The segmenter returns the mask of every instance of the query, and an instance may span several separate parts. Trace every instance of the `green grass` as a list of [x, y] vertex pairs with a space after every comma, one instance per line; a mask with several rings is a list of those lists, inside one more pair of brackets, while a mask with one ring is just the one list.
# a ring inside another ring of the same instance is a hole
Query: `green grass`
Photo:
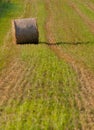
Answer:
[[[63, 60], [58, 58], [50, 48], [45, 44], [47, 37], [45, 28], [46, 20], [48, 20], [50, 14], [52, 19], [52, 23], [51, 30], [55, 39], [57, 43], [59, 42], [63, 45], [59, 45], [63, 51], [69, 54], [81, 62], [82, 62], [92, 70], [94, 69], [93, 67], [94, 63], [93, 58], [94, 47], [93, 43], [94, 37], [93, 35], [83, 21], [69, 5], [67, 0], [63, 0], [59, 2], [56, 0], [51, 0], [47, 6], [46, 1], [36, 0], [29, 1], [29, 0], [25, 3], [14, 0], [10, 1], [14, 6], [10, 7], [10, 5], [1, 5], [6, 8], [2, 12], [2, 17], [0, 22], [0, 26], [5, 26], [5, 31], [2, 27], [1, 35], [2, 33], [1, 44], [1, 49], [4, 47], [3, 51], [1, 51], [0, 56], [2, 64], [0, 67], [4, 66], [3, 63], [7, 63], [8, 56], [11, 60], [17, 58], [23, 63], [24, 69], [19, 78], [22, 78], [20, 84], [18, 80], [15, 84], [18, 86], [15, 90], [15, 85], [14, 86], [15, 94], [10, 91], [10, 95], [8, 100], [5, 105], [0, 106], [0, 130], [67, 130], [82, 129], [83, 121], [79, 119], [80, 111], [77, 105], [77, 99], [76, 99], [79, 94], [79, 82], [78, 76], [74, 69], [67, 63]], [[40, 42], [44, 42], [43, 44], [35, 45], [22, 45], [14, 46], [12, 42], [12, 37], [11, 35], [7, 37], [4, 43], [3, 39], [7, 36], [6, 35], [9, 29], [10, 30], [11, 23], [11, 19], [19, 17], [36, 17], [38, 22], [39, 31], [40, 37]], [[71, 43], [79, 41], [83, 43], [78, 45], [74, 45]], [[86, 44], [82, 44], [88, 41], [88, 39], [90, 43]], [[63, 44], [63, 41], [68, 43], [70, 44]], [[7, 28], [5, 25], [7, 20]], [[79, 95], [79, 101], [81, 98]]]
[[12, 1], [10, 3], [2, 2], [0, 4], [0, 11], [1, 9], [0, 14], [0, 29], [1, 27], [0, 32], [0, 47], [2, 45], [4, 41], [8, 31], [11, 29], [11, 22], [12, 20], [21, 16], [23, 12], [24, 8], [23, 6], [25, 5], [20, 1], [21, 2], [14, 1], [16, 2]]
[[11, 21], [16, 18], [22, 17], [23, 12], [24, 10], [24, 6], [25, 6], [23, 2], [21, 0], [20, 2], [16, 0], [10, 0], [12, 1], [8, 3], [3, 1], [4, 2], [0, 2], [0, 70], [2, 70], [8, 63], [11, 59], [12, 58], [9, 58], [14, 56], [14, 52], [13, 48], [14, 48], [11, 35], [12, 35], [11, 32], [12, 24], [11, 26]]
[[[84, 2], [80, 0], [81, 1], [75, 0], [74, 0], [75, 2], [82, 12], [84, 14], [92, 21], [94, 21], [94, 10], [91, 10], [87, 5], [89, 4], [85, 4], [85, 0]], [[94, 2], [91, 3], [94, 4]]]
[[[72, 7], [70, 7], [69, 1], [65, 1], [65, 0], [60, 2], [56, 1], [54, 2], [52, 1], [49, 6], [50, 8], [50, 13], [52, 17], [53, 22], [52, 25], [52, 31], [55, 38], [57, 44], [62, 47], [64, 52], [67, 53], [73, 57], [74, 57], [75, 60], [80, 62], [84, 64], [86, 66], [92, 71], [94, 71], [94, 62], [93, 58], [94, 46], [94, 34], [91, 33], [88, 27], [75, 11]], [[58, 6], [56, 6], [55, 7], [56, 3]], [[58, 11], [58, 7], [59, 6], [59, 9]], [[79, 43], [80, 41], [80, 44], [76, 44]], [[54, 10], [51, 9], [53, 8]], [[56, 14], [58, 15], [53, 15]]]
[[[77, 91], [77, 89], [78, 83], [76, 78], [76, 74], [70, 66], [63, 61], [58, 59], [54, 54], [47, 46], [43, 45], [34, 46], [34, 45], [29, 46], [29, 48], [27, 44], [27, 46], [23, 47], [21, 53], [23, 61], [27, 62], [26, 63], [27, 68], [33, 70], [28, 74], [24, 75], [24, 79], [29, 83], [29, 87], [28, 85], [24, 85], [23, 97], [22, 100], [17, 98], [18, 100], [13, 101], [13, 100], [5, 107], [1, 116], [2, 120], [2, 122], [1, 129], [12, 130], [27, 130], [25, 129], [32, 130], [39, 130], [43, 129], [46, 130], [53, 129], [58, 130], [67, 129], [74, 130], [75, 127], [80, 127], [79, 115], [79, 111], [76, 107], [75, 98], [75, 91]], [[19, 95], [20, 94], [15, 95], [18, 97]], [[3, 119], [6, 118], [6, 120]]]
[[[58, 58], [49, 48], [46, 44], [45, 46], [46, 36], [45, 25], [47, 16], [48, 14], [45, 6], [45, 2], [44, 2], [40, 0], [35, 0], [31, 1], [27, 1], [26, 10], [24, 14], [23, 13], [23, 17], [31, 17], [36, 16], [38, 20], [38, 22], [40, 33], [40, 41], [45, 43], [44, 44], [36, 45], [17, 45], [19, 46], [13, 48], [14, 54], [17, 54], [16, 57], [20, 59], [19, 60], [24, 62], [25, 66], [29, 71], [25, 74], [20, 76], [23, 76], [23, 82], [25, 79], [26, 83], [20, 86], [20, 89], [22, 86], [22, 96], [23, 97], [19, 98], [20, 93], [18, 91], [15, 95], [17, 95], [13, 98], [12, 99], [11, 94], [7, 104], [0, 107], [1, 114], [0, 125], [0, 130], [47, 130], [51, 129], [58, 130], [67, 130], [65, 129], [74, 130], [75, 128], [79, 128], [81, 127], [79, 117], [79, 111], [76, 105], [77, 105], [75, 99], [75, 91], [77, 91], [77, 88], [79, 84], [77, 78], [77, 76], [73, 68], [64, 61], [59, 59]], [[11, 38], [10, 36], [10, 40], [11, 42]], [[15, 55], [13, 57], [15, 59]], [[21, 6], [21, 4], [18, 5]], [[18, 54], [17, 53], [16, 52], [17, 50]]]

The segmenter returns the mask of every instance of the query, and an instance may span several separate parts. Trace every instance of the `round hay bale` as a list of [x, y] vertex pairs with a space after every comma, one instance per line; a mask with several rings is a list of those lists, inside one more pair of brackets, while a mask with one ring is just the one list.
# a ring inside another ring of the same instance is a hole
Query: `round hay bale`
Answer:
[[13, 31], [14, 39], [17, 44], [32, 43], [38, 44], [39, 36], [38, 30], [37, 23], [35, 18], [27, 18], [23, 19], [19, 19], [13, 20], [12, 24], [13, 26]]

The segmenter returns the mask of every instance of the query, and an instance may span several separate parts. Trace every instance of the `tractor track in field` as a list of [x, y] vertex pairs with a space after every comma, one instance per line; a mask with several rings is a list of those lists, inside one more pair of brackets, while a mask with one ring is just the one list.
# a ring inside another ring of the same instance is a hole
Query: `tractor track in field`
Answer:
[[[58, 56], [58, 58], [65, 60], [68, 64], [70, 64], [75, 71], [77, 75], [77, 79], [79, 83], [78, 90], [74, 95], [75, 95], [75, 100], [78, 108], [80, 112], [79, 111], [79, 116], [82, 129], [83, 130], [93, 130], [94, 128], [94, 74], [91, 72], [81, 64], [79, 63], [72, 57], [66, 53], [64, 52], [62, 48], [54, 44], [55, 42], [56, 44], [56, 42], [51, 29], [52, 21], [51, 13], [49, 9], [49, 5], [50, 5], [49, 1], [46, 1], [47, 9], [49, 13], [47, 22], [46, 27], [48, 42], [52, 44], [48, 46], [50, 47], [49, 48]], [[79, 14], [80, 16], [84, 18], [85, 21], [87, 21], [87, 23], [90, 27], [94, 26], [94, 24], [91, 23], [85, 15], [82, 15], [81, 10], [79, 13], [79, 10], [75, 8], [75, 9]], [[72, 3], [72, 7], [74, 8], [74, 6]], [[93, 33], [94, 31], [91, 27], [92, 31]]]
[[88, 1], [89, 2], [85, 1], [79, 1], [86, 6], [89, 10], [94, 11], [94, 4], [92, 2]]
[[93, 11], [94, 11], [94, 4], [90, 3], [88, 3], [89, 8]]
[[[52, 32], [51, 26], [52, 24], [51, 14], [49, 13], [48, 19], [47, 22], [46, 27], [48, 42], [52, 44], [48, 47], [53, 51], [54, 51], [58, 58], [63, 59], [69, 64], [70, 64], [77, 74], [77, 79], [79, 83], [78, 90], [79, 91], [74, 94], [75, 96], [75, 100], [77, 104], [77, 106], [80, 112], [80, 121], [82, 125], [82, 130], [93, 130], [94, 128], [93, 121], [94, 123], [94, 106], [93, 102], [94, 96], [94, 77], [93, 73], [88, 70], [83, 65], [79, 63], [73, 58], [69, 55], [67, 53], [63, 52], [63, 48], [59, 47], [58, 45], [54, 45], [55, 41], [56, 42]], [[25, 98], [27, 92], [32, 84], [31, 83], [28, 78], [29, 77], [32, 75], [34, 76], [33, 71], [36, 66], [35, 62], [33, 66], [30, 65], [26, 66], [25, 67], [23, 62], [19, 61], [19, 59], [17, 59], [12, 62], [11, 62], [9, 67], [6, 70], [2, 71], [2, 73], [0, 79], [0, 106], [4, 105], [11, 102], [16, 99], [23, 100], [23, 98]], [[72, 4], [72, 8], [74, 9], [90, 28], [90, 30], [94, 33], [93, 27], [94, 29], [94, 24], [84, 15], [83, 15], [81, 11], [74, 6], [74, 4]], [[49, 0], [46, 0], [46, 4], [48, 12], [49, 10]]]
[[82, 4], [88, 8], [89, 10], [94, 11], [94, 4], [90, 1], [80, 1], [80, 4]]
[[86, 15], [82, 13], [78, 7], [77, 7], [75, 3], [71, 2], [69, 5], [74, 9], [72, 10], [75, 10], [78, 15], [82, 18], [84, 22], [88, 27], [90, 31], [94, 34], [94, 21], [91, 21]]
[[[93, 12], [94, 10], [94, 4], [90, 2], [86, 2], [85, 5], [87, 8]], [[81, 2], [82, 2], [82, 1], [81, 0]]]

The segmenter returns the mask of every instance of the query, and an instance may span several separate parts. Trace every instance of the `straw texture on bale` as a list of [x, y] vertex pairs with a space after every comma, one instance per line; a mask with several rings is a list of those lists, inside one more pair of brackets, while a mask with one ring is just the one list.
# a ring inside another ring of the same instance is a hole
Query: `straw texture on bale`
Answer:
[[32, 43], [38, 44], [39, 36], [38, 30], [37, 23], [35, 18], [26, 18], [24, 19], [19, 19], [12, 21], [13, 29], [13, 31], [14, 39], [17, 44]]

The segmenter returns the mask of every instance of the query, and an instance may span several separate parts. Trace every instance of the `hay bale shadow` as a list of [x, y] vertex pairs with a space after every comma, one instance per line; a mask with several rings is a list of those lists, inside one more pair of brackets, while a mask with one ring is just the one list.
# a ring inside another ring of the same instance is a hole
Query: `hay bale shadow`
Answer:
[[79, 45], [86, 44], [94, 43], [94, 41], [90, 41], [82, 42], [84, 41], [72, 42], [64, 42], [60, 41], [62, 42], [51, 43], [47, 42], [38, 42], [41, 44], [46, 44], [50, 46], [50, 45], [54, 46], [55, 45], [61, 45], [65, 44], [72, 45], [77, 45], [81, 44]]
[[20, 43], [17, 44], [20, 45], [32, 45], [45, 44], [49, 46], [53, 46], [57, 45], [55, 46], [67, 44], [70, 45], [78, 45], [89, 44], [93, 44], [94, 42], [94, 41], [93, 41], [79, 42], [80, 41], [76, 42], [58, 42], [54, 43], [46, 42], [41, 42], [41, 41], [37, 43], [29, 43], [31, 42], [25, 43], [18, 44]]

